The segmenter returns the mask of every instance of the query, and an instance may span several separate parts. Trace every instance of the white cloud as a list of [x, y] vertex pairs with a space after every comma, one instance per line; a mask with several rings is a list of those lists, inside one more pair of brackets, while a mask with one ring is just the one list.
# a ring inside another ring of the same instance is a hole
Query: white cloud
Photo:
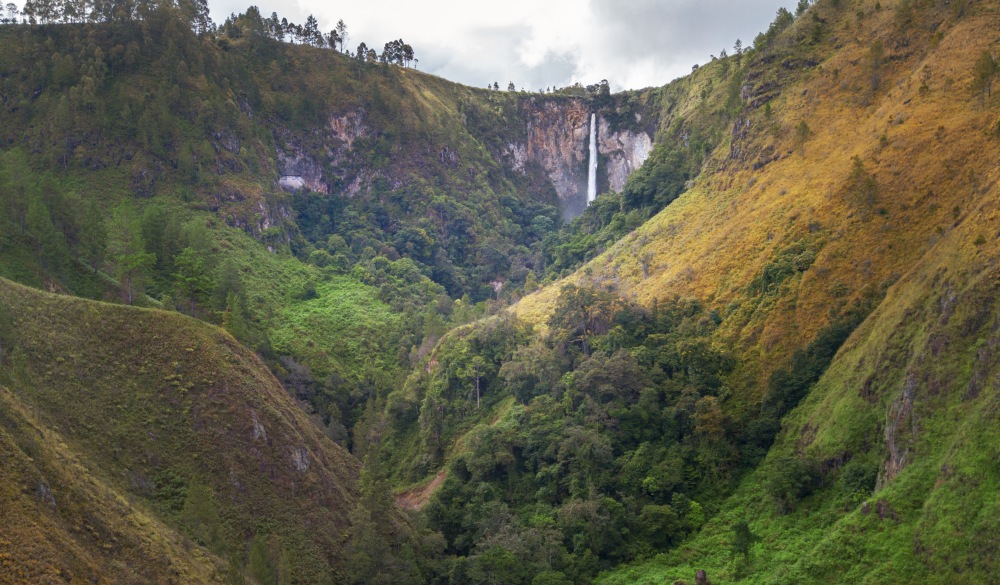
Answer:
[[[616, 89], [662, 85], [690, 70], [692, 64], [704, 62], [724, 48], [729, 51], [737, 37], [749, 44], [757, 33], [765, 29], [781, 5], [795, 4], [793, 0], [506, 0], [502, 2], [474, 2], [455, 0], [432, 0], [418, 1], [383, 0], [331, 3], [314, 0], [299, 0], [284, 5], [272, 0], [257, 5], [265, 16], [273, 11], [298, 23], [311, 13], [319, 20], [322, 30], [330, 30], [340, 18], [348, 24], [351, 51], [362, 41], [379, 51], [388, 40], [402, 38], [415, 49], [422, 70], [477, 87], [496, 81], [505, 87], [509, 80], [526, 89], [568, 85], [578, 81], [586, 84], [608, 79]], [[229, 13], [246, 10], [240, 0], [209, 0], [215, 18], [221, 22]]]

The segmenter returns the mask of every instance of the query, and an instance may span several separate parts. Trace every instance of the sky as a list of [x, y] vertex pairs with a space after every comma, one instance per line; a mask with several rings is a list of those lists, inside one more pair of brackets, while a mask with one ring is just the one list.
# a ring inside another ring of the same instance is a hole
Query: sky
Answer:
[[[318, 19], [322, 32], [330, 31], [341, 18], [349, 26], [347, 47], [353, 52], [361, 41], [380, 52], [385, 42], [401, 38], [415, 50], [418, 69], [461, 83], [482, 88], [497, 81], [503, 89], [512, 81], [518, 89], [533, 90], [567, 86], [577, 82], [591, 84], [607, 79], [615, 91], [663, 85], [691, 71], [693, 64], [703, 64], [724, 49], [730, 53], [737, 38], [747, 46], [758, 33], [766, 29], [781, 5], [794, 10], [795, 0], [509, 0], [494, 1], [456, 0], [357, 0], [337, 3], [321, 0], [262, 0], [256, 4], [265, 17], [273, 12], [301, 25], [310, 13]], [[221, 24], [230, 13], [245, 11], [252, 0], [208, 0], [214, 21]]]

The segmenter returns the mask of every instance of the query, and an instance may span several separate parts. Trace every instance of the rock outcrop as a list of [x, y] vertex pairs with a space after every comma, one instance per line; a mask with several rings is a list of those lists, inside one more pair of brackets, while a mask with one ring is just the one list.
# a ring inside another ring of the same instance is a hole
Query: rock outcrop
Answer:
[[649, 156], [652, 150], [653, 142], [649, 135], [642, 131], [621, 130], [613, 132], [605, 118], [598, 117], [598, 149], [601, 156], [600, 164], [605, 165], [608, 182], [608, 188], [613, 191], [620, 192], [623, 188], [629, 176], [643, 164]]
[[331, 192], [329, 178], [324, 176], [324, 163], [335, 166], [347, 159], [351, 153], [355, 140], [368, 134], [369, 130], [365, 122], [366, 113], [363, 109], [330, 117], [327, 127], [319, 130], [323, 147], [323, 161], [319, 161], [315, 157], [303, 151], [295, 139], [285, 139], [285, 147], [277, 152], [276, 156], [280, 175], [278, 186], [285, 191], [293, 192], [304, 189], [327, 194]]
[[587, 160], [590, 110], [583, 100], [562, 101], [548, 100], [532, 100], [528, 102], [529, 111], [526, 153], [528, 160], [541, 166], [552, 183], [559, 198], [564, 216], [572, 217], [582, 212], [586, 205]]

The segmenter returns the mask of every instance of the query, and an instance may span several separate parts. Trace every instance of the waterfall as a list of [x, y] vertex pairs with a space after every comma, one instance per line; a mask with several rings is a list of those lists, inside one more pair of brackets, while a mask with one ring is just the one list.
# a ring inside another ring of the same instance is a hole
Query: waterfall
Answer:
[[590, 124], [589, 164], [587, 202], [589, 203], [595, 200], [597, 193], [597, 169], [598, 163], [597, 128], [596, 113], [592, 113]]

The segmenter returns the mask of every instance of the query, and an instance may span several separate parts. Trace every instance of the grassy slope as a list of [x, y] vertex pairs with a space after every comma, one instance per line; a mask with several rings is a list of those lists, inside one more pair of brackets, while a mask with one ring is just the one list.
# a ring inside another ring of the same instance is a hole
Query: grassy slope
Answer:
[[[264, 324], [274, 350], [280, 355], [290, 355], [307, 364], [320, 375], [335, 373], [348, 380], [371, 375], [375, 371], [389, 371], [393, 369], [390, 345], [398, 336], [400, 315], [379, 300], [377, 289], [349, 277], [328, 274], [312, 265], [304, 264], [288, 254], [276, 254], [269, 252], [239, 230], [223, 229], [219, 234], [218, 255], [233, 263], [239, 272], [252, 320]], [[310, 282], [315, 286], [316, 298], [306, 299], [301, 293]]]
[[[118, 306], [44, 294], [2, 280], [0, 298], [15, 319], [14, 349], [5, 377], [7, 404], [26, 404], [46, 434], [64, 438], [60, 448], [77, 457], [90, 474], [120, 493], [137, 497], [160, 516], [223, 555], [244, 559], [249, 536], [273, 533], [291, 559], [291, 570], [300, 580], [328, 581], [354, 497], [357, 464], [345, 451], [322, 436], [254, 355], [218, 329], [174, 313]], [[68, 492], [87, 492], [88, 483], [69, 481]], [[165, 493], [164, 485], [182, 490], [179, 498]], [[50, 480], [57, 503], [65, 497]]]
[[3, 512], [0, 517], [0, 580], [4, 584], [26, 583], [59, 583], [170, 582], [201, 583], [211, 582], [222, 566], [217, 559], [156, 519], [148, 507], [126, 497], [123, 491], [90, 471], [59, 434], [41, 425], [18, 396], [3, 388], [0, 392], [0, 453], [4, 461], [2, 489]]

